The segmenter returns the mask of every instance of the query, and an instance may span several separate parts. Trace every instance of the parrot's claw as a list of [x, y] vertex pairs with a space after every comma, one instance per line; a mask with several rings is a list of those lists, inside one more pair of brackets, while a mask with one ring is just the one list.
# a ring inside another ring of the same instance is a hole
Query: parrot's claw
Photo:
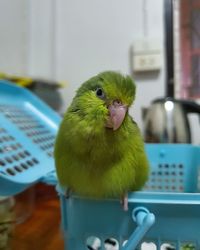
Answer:
[[126, 194], [124, 194], [121, 199], [121, 203], [123, 207], [124, 212], [125, 211], [128, 211], [128, 195]]
[[68, 199], [69, 199], [72, 193], [72, 190], [69, 188], [68, 187], [65, 193], [65, 198]]

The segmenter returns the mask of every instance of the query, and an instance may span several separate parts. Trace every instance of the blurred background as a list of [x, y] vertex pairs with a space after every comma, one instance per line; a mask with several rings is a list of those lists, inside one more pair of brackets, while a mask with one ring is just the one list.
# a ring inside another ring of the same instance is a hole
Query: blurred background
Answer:
[[[129, 74], [133, 74], [131, 53], [134, 42], [139, 40], [154, 39], [157, 43], [161, 54], [163, 53], [164, 47], [164, 27], [163, 0], [150, 0], [146, 1], [142, 0], [127, 0], [125, 4], [122, 0], [97, 1], [97, 0], [74, 1], [70, 0], [18, 0], [14, 1], [8, 0], [0, 0], [0, 34], [1, 38], [0, 47], [0, 71], [11, 75], [26, 76], [66, 82], [66, 87], [60, 90], [63, 102], [59, 110], [62, 113], [70, 102], [74, 94], [74, 92], [81, 83], [90, 77], [104, 70], [117, 70]], [[165, 69], [164, 58], [162, 55], [159, 72], [156, 74], [149, 73], [135, 77], [137, 85], [137, 99], [134, 107], [133, 114], [136, 120], [141, 124], [141, 107], [148, 105], [151, 100], [155, 97], [164, 95], [165, 87]]]
[[[82, 1], [78, 0], [18, 0], [14, 1], [8, 0], [0, 0], [0, 72], [10, 76], [31, 77], [35, 80], [47, 80], [51, 85], [38, 84], [35, 88], [36, 92], [62, 114], [71, 101], [75, 91], [86, 79], [104, 70], [117, 70], [133, 76], [137, 85], [137, 97], [135, 103], [130, 112], [141, 128], [143, 128], [142, 117], [142, 110], [150, 105], [151, 101], [158, 97], [163, 97], [170, 94], [174, 97], [192, 98], [198, 101], [200, 96], [199, 92], [199, 52], [196, 53], [195, 64], [192, 75], [190, 75], [191, 55], [194, 51], [190, 51], [190, 42], [197, 51], [200, 46], [198, 37], [199, 33], [199, 1], [177, 0], [173, 1], [155, 0], [129, 0], [125, 2], [121, 0], [111, 0], [107, 1], [89, 0]], [[198, 130], [197, 125], [192, 135], [194, 142], [199, 143]], [[195, 88], [189, 93], [188, 88], [195, 77]], [[54, 91], [54, 97], [49, 93]], [[54, 84], [60, 82], [59, 86]], [[173, 91], [169, 92], [172, 86]], [[173, 8], [169, 5], [173, 3]]]

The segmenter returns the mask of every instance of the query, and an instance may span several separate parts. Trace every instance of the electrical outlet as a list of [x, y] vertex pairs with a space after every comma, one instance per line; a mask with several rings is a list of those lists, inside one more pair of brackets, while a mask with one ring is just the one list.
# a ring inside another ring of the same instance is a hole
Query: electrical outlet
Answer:
[[133, 63], [133, 68], [134, 72], [153, 71], [161, 70], [162, 62], [161, 44], [158, 40], [146, 39], [141, 39], [143, 40], [136, 41], [133, 46], [133, 59], [132, 57]]
[[159, 70], [161, 66], [161, 58], [160, 54], [143, 54], [139, 55], [135, 55], [133, 58], [133, 64], [134, 70], [135, 72], [144, 71], [150, 71]]

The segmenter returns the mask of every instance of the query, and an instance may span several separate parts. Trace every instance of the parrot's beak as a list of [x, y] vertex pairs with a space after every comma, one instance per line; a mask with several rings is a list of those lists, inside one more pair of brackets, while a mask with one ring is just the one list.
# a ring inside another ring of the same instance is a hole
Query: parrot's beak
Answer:
[[127, 110], [127, 106], [122, 104], [120, 101], [116, 100], [114, 102], [108, 106], [109, 114], [108, 119], [106, 123], [106, 127], [111, 128], [114, 130], [117, 130], [121, 125], [125, 117]]

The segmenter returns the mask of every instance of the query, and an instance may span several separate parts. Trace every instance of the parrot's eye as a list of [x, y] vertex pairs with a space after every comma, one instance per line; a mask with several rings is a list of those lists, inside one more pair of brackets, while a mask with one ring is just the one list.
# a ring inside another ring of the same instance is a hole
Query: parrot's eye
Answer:
[[105, 95], [102, 89], [101, 88], [97, 88], [96, 91], [96, 96], [102, 99], [106, 98], [105, 97]]

